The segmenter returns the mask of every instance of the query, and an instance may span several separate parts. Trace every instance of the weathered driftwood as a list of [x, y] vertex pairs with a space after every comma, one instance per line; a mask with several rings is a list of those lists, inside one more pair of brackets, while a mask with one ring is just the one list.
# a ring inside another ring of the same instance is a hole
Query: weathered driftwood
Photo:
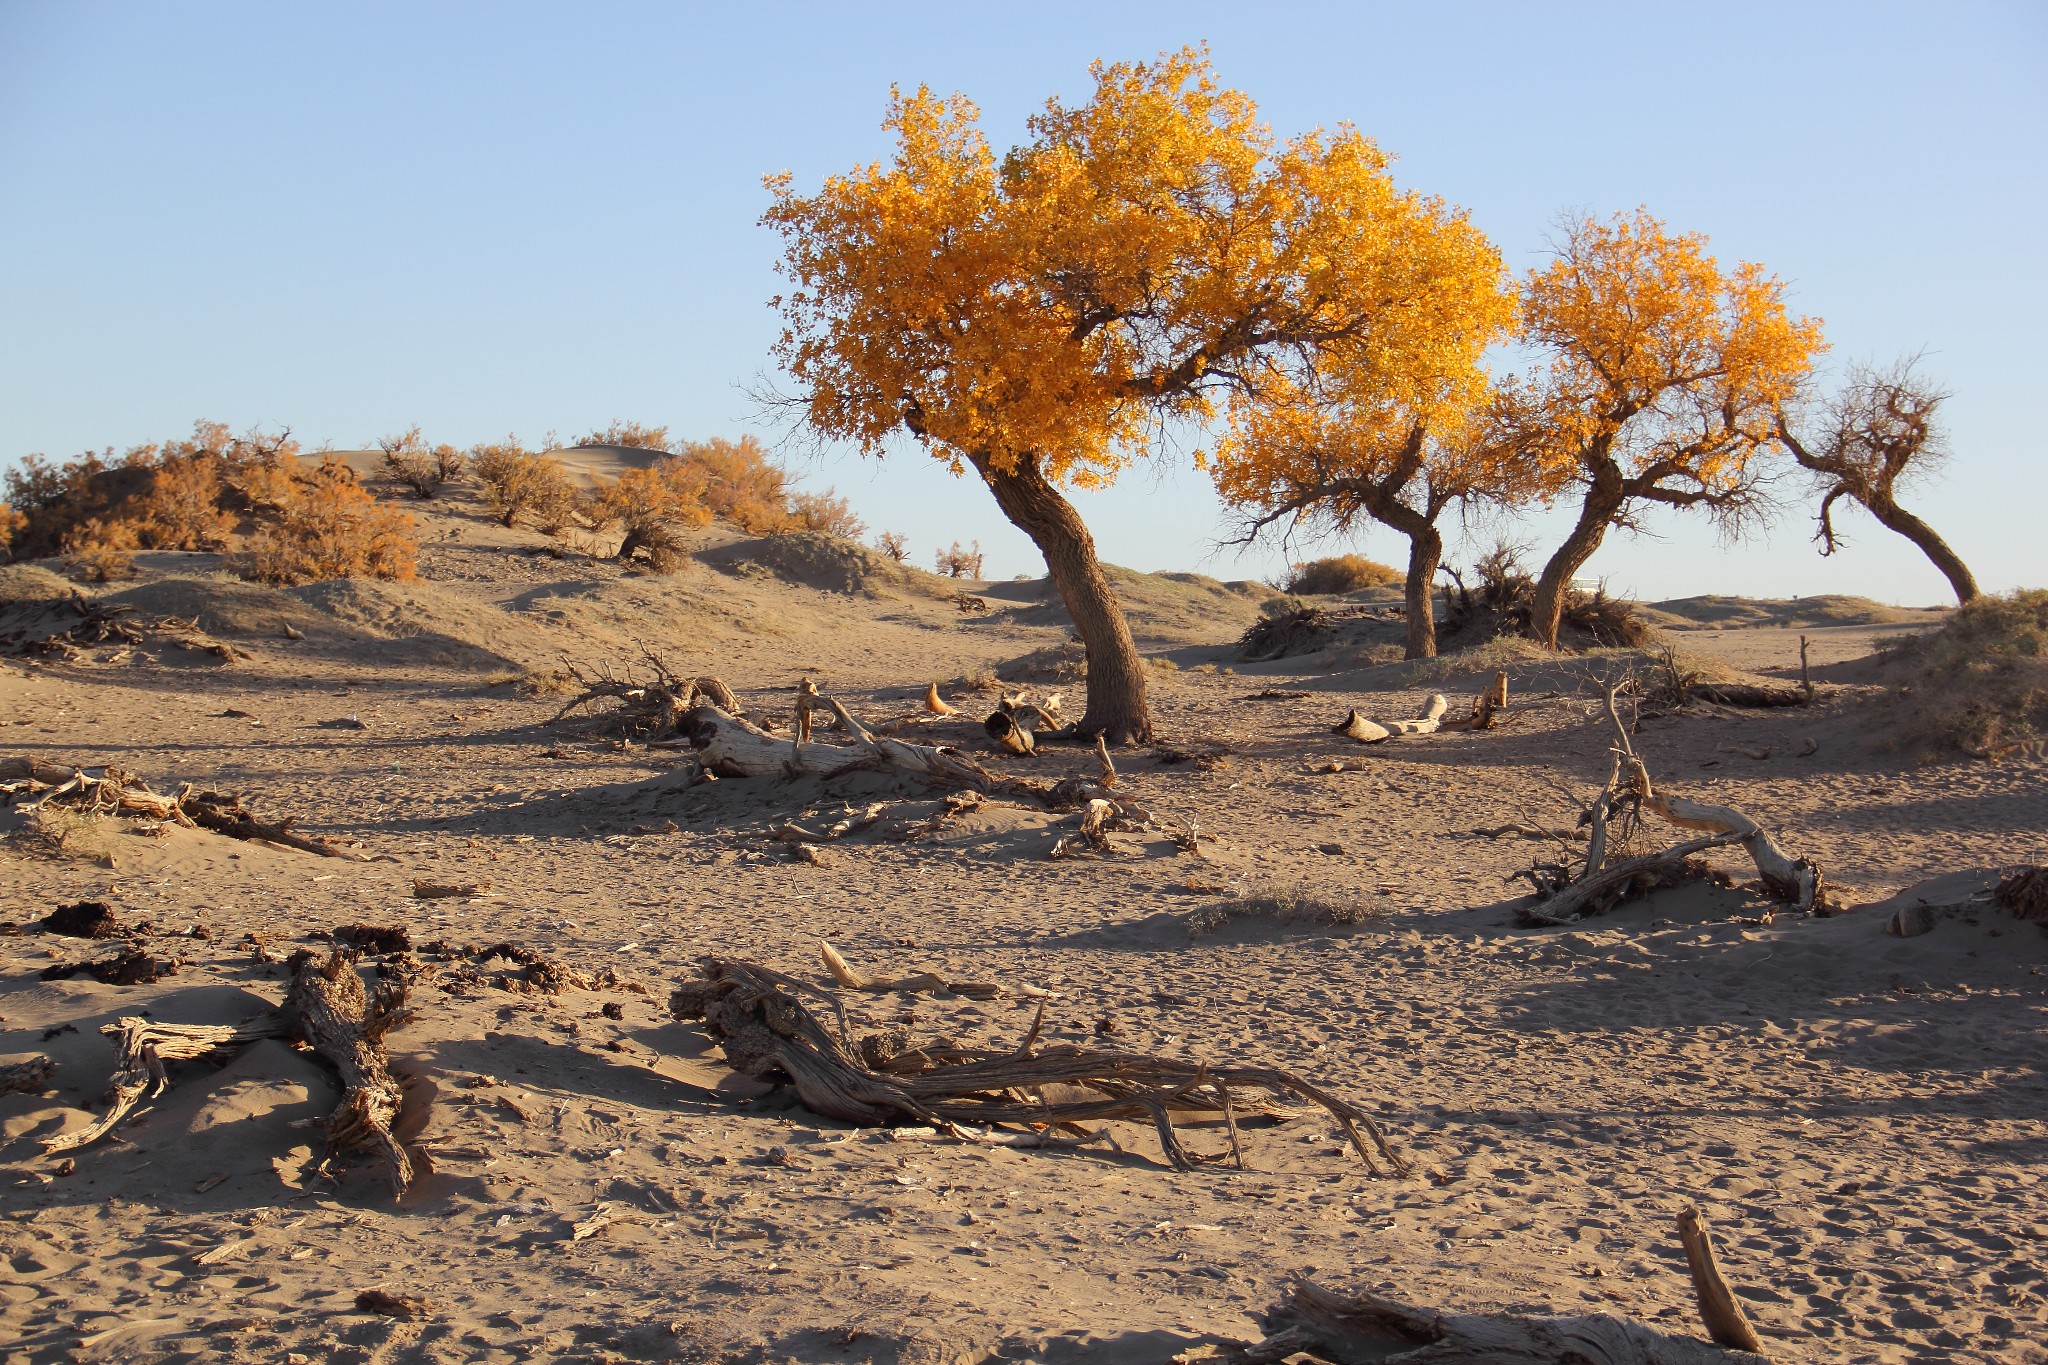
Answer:
[[[1734, 809], [1676, 797], [1656, 789], [1641, 758], [1634, 752], [1627, 725], [1620, 718], [1614, 686], [1605, 690], [1605, 710], [1616, 736], [1610, 778], [1585, 817], [1592, 826], [1584, 867], [1573, 877], [1565, 867], [1553, 881], [1541, 868], [1534, 877], [1541, 901], [1517, 912], [1524, 923], [1551, 926], [1570, 923], [1619, 903], [1635, 889], [1653, 886], [1694, 855], [1720, 845], [1741, 844], [1756, 867], [1763, 885], [1772, 895], [1802, 911], [1823, 909], [1825, 892], [1820, 871], [1810, 860], [1788, 856], [1754, 820]], [[1608, 865], [1609, 829], [1619, 817], [1634, 821], [1644, 811], [1678, 827], [1703, 832], [1702, 836], [1651, 854]]]
[[237, 839], [270, 843], [321, 856], [368, 862], [367, 855], [325, 838], [300, 834], [292, 828], [296, 818], [289, 816], [277, 821], [264, 821], [246, 808], [239, 797], [210, 791], [195, 794], [187, 793], [182, 798], [184, 812], [196, 826]]
[[383, 1036], [410, 1018], [404, 985], [395, 978], [385, 977], [374, 996], [367, 991], [355, 965], [358, 956], [351, 950], [336, 947], [323, 964], [307, 953], [296, 959], [287, 1002], [297, 1012], [296, 1032], [321, 1056], [337, 1069], [343, 1085], [343, 1098], [324, 1126], [333, 1148], [376, 1151], [386, 1159], [395, 1193], [402, 1196], [414, 1176], [411, 1159], [391, 1131], [403, 1097], [389, 1071], [382, 1045]]
[[1505, 671], [1496, 673], [1493, 681], [1486, 690], [1474, 697], [1469, 716], [1442, 720], [1439, 729], [1446, 730], [1487, 731], [1501, 723], [1501, 717], [1507, 710], [1509, 677]]
[[[1214, 1065], [1064, 1046], [1035, 1049], [1044, 1014], [1020, 1047], [1008, 1053], [955, 1047], [911, 1049], [901, 1032], [852, 1040], [845, 1035], [845, 1013], [837, 997], [755, 964], [712, 958], [701, 965], [701, 978], [678, 987], [669, 1000], [675, 1018], [702, 1022], [736, 1071], [762, 1079], [787, 1079], [811, 1111], [860, 1126], [923, 1122], [964, 1137], [964, 1126], [1026, 1128], [1032, 1141], [1049, 1143], [1055, 1131], [1073, 1132], [1084, 1122], [1112, 1119], [1151, 1119], [1167, 1160], [1179, 1170], [1227, 1157], [1193, 1153], [1178, 1138], [1171, 1112], [1189, 1110], [1222, 1115], [1230, 1134], [1232, 1156], [1242, 1163], [1237, 1117], [1272, 1111], [1264, 1097], [1294, 1096], [1325, 1109], [1372, 1172], [1405, 1173], [1408, 1167], [1365, 1113], [1289, 1073], [1270, 1068]], [[821, 997], [840, 1022], [837, 1031], [828, 1031], [798, 997], [801, 993]], [[1083, 1099], [1054, 1099], [1062, 1086], [1094, 1093]]]
[[907, 773], [943, 785], [986, 790], [997, 780], [985, 769], [956, 750], [879, 736], [855, 719], [836, 698], [824, 699], [855, 741], [852, 745], [801, 743], [769, 733], [740, 718], [710, 706], [700, 706], [685, 715], [678, 726], [698, 752], [700, 764], [722, 777], [753, 778], [830, 777], [859, 769], [887, 769]]
[[1369, 1291], [1335, 1292], [1304, 1278], [1295, 1281], [1287, 1298], [1265, 1315], [1266, 1340], [1225, 1352], [1220, 1358], [1241, 1363], [1278, 1362], [1301, 1352], [1341, 1365], [1559, 1365], [1766, 1365], [1762, 1356], [1746, 1351], [1729, 1351], [1685, 1338], [1667, 1336], [1637, 1322], [1604, 1315], [1537, 1317], [1508, 1314], [1455, 1314], [1411, 1306]]
[[1718, 1345], [1761, 1354], [1763, 1349], [1761, 1340], [1723, 1277], [1706, 1224], [1696, 1209], [1687, 1206], [1676, 1215], [1677, 1226], [1702, 1320], [1712, 1340]]
[[0, 795], [13, 795], [20, 809], [34, 810], [53, 803], [95, 814], [130, 816], [204, 829], [242, 840], [267, 842], [325, 856], [362, 860], [364, 856], [331, 841], [299, 834], [292, 829], [295, 816], [276, 821], [261, 820], [244, 806], [239, 797], [210, 791], [196, 793], [188, 783], [173, 794], [155, 792], [142, 778], [112, 766], [101, 768], [73, 768], [24, 756], [0, 760]]
[[1037, 705], [1028, 702], [1022, 694], [1007, 694], [1000, 699], [996, 708], [984, 721], [984, 729], [990, 738], [1011, 753], [1026, 757], [1036, 753], [1040, 739], [1072, 739], [1079, 733], [1073, 726], [1064, 723], [1061, 716], [1061, 694], [1053, 694]]
[[583, 690], [552, 715], [548, 724], [560, 722], [576, 710], [610, 702], [612, 707], [601, 716], [608, 728], [647, 739], [674, 733], [685, 714], [698, 705], [709, 705], [736, 716], [744, 713], [731, 689], [714, 675], [689, 676], [678, 672], [658, 652], [642, 651], [648, 675], [644, 682], [630, 671], [621, 673], [605, 663], [586, 671], [575, 663], [564, 666]]
[[56, 1063], [48, 1056], [39, 1054], [20, 1061], [0, 1064], [0, 1095], [16, 1093], [39, 1093], [46, 1089], [56, 1069]]
[[[1005, 987], [994, 982], [957, 981], [926, 971], [899, 978], [870, 979], [853, 970], [842, 955], [830, 943], [821, 943], [821, 954], [828, 973], [840, 988], [872, 993], [904, 993], [915, 994], [948, 993], [974, 999], [995, 998], [1005, 993]], [[1045, 998], [1052, 994], [1041, 987], [1025, 984], [1016, 988], [1020, 994]]]
[[288, 1035], [291, 1026], [283, 1016], [273, 1014], [234, 1025], [185, 1025], [161, 1023], [141, 1017], [124, 1017], [101, 1027], [100, 1032], [116, 1041], [117, 1061], [106, 1097], [106, 1109], [98, 1120], [86, 1128], [45, 1140], [42, 1147], [49, 1154], [85, 1147], [112, 1132], [146, 1098], [157, 1098], [171, 1085], [165, 1063], [200, 1058], [215, 1050]]
[[1429, 697], [1419, 718], [1405, 720], [1375, 721], [1365, 718], [1354, 708], [1343, 721], [1334, 727], [1332, 732], [1362, 743], [1376, 743], [1397, 737], [1433, 733], [1441, 727], [1448, 704], [1444, 696], [1439, 693]]
[[1110, 850], [1106, 831], [1120, 809], [1115, 802], [1100, 797], [1088, 800], [1083, 810], [1080, 824], [1076, 830], [1059, 836], [1050, 847], [1048, 856], [1055, 859], [1067, 858], [1085, 850], [1101, 852]]

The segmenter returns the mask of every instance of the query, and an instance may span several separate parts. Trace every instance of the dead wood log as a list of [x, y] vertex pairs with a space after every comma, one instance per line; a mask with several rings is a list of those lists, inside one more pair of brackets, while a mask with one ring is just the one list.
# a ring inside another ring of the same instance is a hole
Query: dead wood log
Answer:
[[1691, 698], [1729, 706], [1749, 708], [1787, 708], [1807, 705], [1811, 700], [1811, 691], [1807, 688], [1781, 687], [1736, 683], [1709, 683], [1693, 682], [1688, 689]]
[[1604, 1315], [1534, 1317], [1511, 1314], [1455, 1314], [1411, 1306], [1369, 1291], [1335, 1292], [1304, 1278], [1295, 1280], [1287, 1297], [1265, 1315], [1266, 1339], [1222, 1357], [1240, 1362], [1277, 1361], [1302, 1351], [1339, 1365], [1384, 1362], [1388, 1365], [1603, 1365], [1766, 1365], [1761, 1354], [1725, 1350], [1686, 1338], [1667, 1336], [1637, 1322]]
[[325, 838], [300, 834], [292, 828], [297, 817], [288, 816], [279, 821], [263, 821], [244, 806], [240, 797], [213, 792], [184, 796], [184, 809], [191, 822], [203, 828], [237, 839], [270, 843], [322, 856], [357, 861], [369, 861], [367, 855]]
[[2033, 866], [2020, 868], [2003, 875], [1992, 893], [1993, 902], [2013, 912], [2015, 919], [2048, 922], [2048, 867]]
[[285, 1016], [273, 1014], [235, 1025], [171, 1025], [140, 1017], [124, 1017], [101, 1027], [100, 1033], [115, 1040], [117, 1062], [106, 1096], [106, 1111], [89, 1127], [43, 1141], [46, 1154], [84, 1148], [113, 1131], [143, 1099], [159, 1097], [171, 1084], [165, 1063], [199, 1058], [215, 1050], [288, 1035], [292, 1026]]
[[1701, 1317], [1711, 1339], [1718, 1345], [1761, 1354], [1762, 1342], [1722, 1275], [1706, 1224], [1696, 1209], [1687, 1206], [1675, 1216]]
[[1429, 697], [1419, 718], [1407, 720], [1375, 721], [1365, 718], [1354, 708], [1343, 721], [1334, 727], [1332, 732], [1362, 743], [1378, 743], [1395, 737], [1433, 733], [1439, 729], [1448, 704], [1444, 696], [1439, 693]]
[[46, 1089], [57, 1068], [55, 1062], [48, 1056], [39, 1054], [22, 1061], [0, 1064], [0, 1095], [19, 1093], [39, 1093]]
[[[1802, 911], [1826, 911], [1825, 889], [1819, 869], [1812, 861], [1787, 855], [1753, 819], [1731, 808], [1696, 802], [1657, 790], [1641, 758], [1634, 751], [1627, 726], [1620, 717], [1615, 684], [1604, 687], [1606, 713], [1616, 737], [1611, 775], [1587, 816], [1593, 827], [1585, 865], [1578, 878], [1548, 886], [1537, 880], [1542, 901], [1518, 912], [1524, 923], [1548, 925], [1566, 924], [1620, 902], [1633, 886], [1650, 885], [1695, 854], [1720, 845], [1741, 843], [1759, 872], [1761, 882], [1772, 895]], [[1634, 813], [1647, 811], [1680, 828], [1703, 831], [1705, 835], [1657, 853], [1606, 867], [1608, 825], [1618, 812]]]
[[910, 773], [942, 785], [964, 787], [985, 792], [996, 782], [994, 775], [956, 750], [940, 746], [920, 745], [892, 738], [878, 736], [852, 715], [837, 698], [826, 697], [827, 704], [861, 749], [866, 751], [885, 768]]
[[1058, 837], [1050, 847], [1048, 856], [1054, 859], [1070, 858], [1082, 850], [1106, 852], [1111, 849], [1105, 832], [1118, 810], [1117, 804], [1107, 799], [1095, 798], [1089, 800], [1083, 810], [1078, 830]]
[[[993, 982], [955, 981], [928, 971], [890, 979], [869, 979], [855, 972], [840, 953], [829, 943], [821, 943], [821, 954], [829, 975], [841, 988], [872, 993], [904, 993], [915, 994], [948, 993], [974, 999], [991, 999], [1004, 994], [1005, 987]], [[1034, 986], [1020, 987], [1021, 994], [1043, 997], [1052, 993]]]
[[[679, 1020], [702, 1022], [736, 1071], [762, 1079], [788, 1079], [804, 1105], [819, 1115], [865, 1126], [920, 1122], [959, 1136], [979, 1136], [963, 1128], [1021, 1127], [1039, 1133], [1107, 1119], [1151, 1120], [1167, 1160], [1178, 1170], [1232, 1156], [1192, 1153], [1178, 1138], [1171, 1111], [1191, 1109], [1233, 1117], [1271, 1111], [1270, 1099], [1293, 1096], [1321, 1107], [1338, 1124], [1371, 1172], [1405, 1174], [1408, 1168], [1367, 1114], [1294, 1075], [1273, 1068], [1214, 1065], [1064, 1046], [1034, 1050], [1044, 1011], [1022, 1045], [1010, 1053], [958, 1048], [908, 1050], [904, 1039], [852, 1041], [845, 1033], [845, 1010], [836, 996], [753, 963], [713, 958], [700, 965], [701, 978], [677, 987], [669, 1003]], [[839, 1023], [829, 1032], [798, 997], [801, 992], [822, 998]], [[1093, 1095], [1079, 1100], [1053, 1099], [1057, 1087], [1077, 1087]]]
[[343, 1085], [343, 1100], [325, 1122], [326, 1133], [332, 1148], [371, 1150], [385, 1157], [396, 1195], [402, 1196], [414, 1177], [411, 1159], [391, 1130], [401, 1104], [401, 1091], [388, 1068], [381, 1039], [412, 1016], [405, 1006], [407, 988], [395, 978], [383, 978], [375, 995], [367, 991], [356, 968], [357, 955], [351, 950], [337, 947], [322, 964], [309, 953], [297, 955], [287, 999], [297, 1015], [297, 1033], [339, 1072]]
[[1008, 752], [1021, 756], [1035, 755], [1036, 745], [1032, 729], [1028, 727], [1023, 718], [1009, 710], [999, 707], [984, 720], [984, 728], [989, 737]]
[[565, 662], [565, 670], [584, 689], [559, 709], [546, 723], [557, 724], [577, 710], [610, 701], [612, 708], [601, 716], [608, 729], [638, 737], [651, 738], [672, 733], [686, 712], [701, 704], [715, 706], [734, 717], [744, 713], [731, 689], [714, 675], [689, 676], [677, 672], [659, 652], [642, 650], [648, 676], [644, 682], [629, 671], [621, 673], [608, 664], [600, 664], [586, 672], [581, 666]]

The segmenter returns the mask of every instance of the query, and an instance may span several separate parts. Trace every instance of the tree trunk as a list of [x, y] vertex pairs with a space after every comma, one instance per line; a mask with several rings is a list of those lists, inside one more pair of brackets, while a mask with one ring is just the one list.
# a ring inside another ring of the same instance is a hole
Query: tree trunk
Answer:
[[1433, 658], [1437, 653], [1433, 607], [1433, 581], [1442, 559], [1443, 548], [1442, 537], [1434, 524], [1424, 522], [1421, 527], [1410, 531], [1410, 554], [1405, 588], [1406, 658], [1411, 660]]
[[1918, 517], [1888, 500], [1879, 505], [1874, 500], [1865, 506], [1881, 524], [1912, 542], [1946, 577], [1957, 597], [1959, 605], [1966, 605], [1979, 595], [1979, 589], [1971, 572], [1957, 554], [1934, 529]]
[[1625, 503], [1618, 471], [1600, 470], [1589, 488], [1576, 526], [1546, 564], [1537, 582], [1531, 610], [1530, 635], [1550, 649], [1557, 649], [1564, 603], [1572, 579], [1599, 548], [1613, 517]]
[[985, 455], [973, 460], [1008, 520], [1025, 532], [1041, 551], [1085, 649], [1087, 665], [1087, 705], [1077, 730], [1086, 735], [1101, 735], [1114, 744], [1148, 742], [1154, 737], [1146, 697], [1145, 666], [1137, 651], [1126, 620], [1098, 560], [1093, 537], [1076, 510], [1046, 478], [1035, 456], [1020, 456], [1013, 471], [995, 470]]

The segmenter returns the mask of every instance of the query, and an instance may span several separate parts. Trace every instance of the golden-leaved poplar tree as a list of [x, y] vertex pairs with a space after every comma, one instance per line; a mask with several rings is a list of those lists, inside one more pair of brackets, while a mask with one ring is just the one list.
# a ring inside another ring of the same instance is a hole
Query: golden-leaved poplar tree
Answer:
[[1284, 358], [1304, 354], [1399, 366], [1434, 344], [1406, 325], [1400, 281], [1418, 206], [1395, 190], [1379, 149], [1351, 129], [1276, 140], [1246, 95], [1220, 87], [1204, 53], [1187, 48], [1149, 63], [1095, 64], [1090, 95], [1073, 105], [1052, 99], [1030, 122], [1028, 139], [998, 159], [982, 135], [977, 108], [965, 97], [894, 93], [885, 126], [896, 137], [893, 154], [800, 194], [787, 174], [769, 179], [775, 201], [763, 220], [782, 235], [789, 292], [775, 301], [785, 326], [776, 351], [812, 431], [879, 456], [903, 432], [956, 472], [981, 478], [1005, 515], [1037, 544], [1088, 653], [1087, 705], [1079, 728], [1121, 743], [1151, 735], [1143, 666], [1084, 523], [1065, 490], [1105, 485], [1155, 445], [1163, 429], [1219, 419], [1227, 397], [1253, 403]]
[[1244, 515], [1247, 541], [1278, 525], [1347, 534], [1363, 520], [1379, 521], [1406, 536], [1410, 546], [1405, 582], [1407, 657], [1422, 658], [1436, 654], [1432, 589], [1444, 550], [1439, 518], [1454, 503], [1485, 498], [1510, 501], [1533, 490], [1538, 474], [1510, 453], [1487, 449], [1474, 419], [1488, 392], [1481, 357], [1512, 323], [1515, 299], [1496, 249], [1463, 216], [1432, 199], [1410, 196], [1397, 201], [1398, 249], [1383, 253], [1378, 288], [1386, 304], [1375, 347], [1282, 352], [1253, 384], [1232, 394], [1229, 425], [1209, 464], [1220, 495]]
[[1522, 289], [1521, 339], [1542, 357], [1527, 375], [1500, 385], [1489, 419], [1491, 446], [1539, 468], [1559, 493], [1576, 488], [1582, 496], [1577, 521], [1539, 576], [1532, 611], [1532, 634], [1555, 648], [1566, 591], [1611, 528], [1630, 526], [1644, 503], [1707, 510], [1732, 527], [1754, 507], [1763, 458], [1782, 449], [1776, 413], [1801, 388], [1824, 345], [1819, 320], [1794, 318], [1785, 306], [1782, 283], [1753, 263], [1720, 269], [1700, 234], [1672, 234], [1651, 214], [1642, 210], [1604, 222], [1588, 218], [1569, 224], [1550, 264], [1531, 271]]

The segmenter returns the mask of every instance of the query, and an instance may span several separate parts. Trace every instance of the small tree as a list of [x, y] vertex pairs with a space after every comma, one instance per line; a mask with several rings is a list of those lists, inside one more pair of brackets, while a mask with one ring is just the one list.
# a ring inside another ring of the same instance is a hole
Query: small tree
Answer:
[[1721, 271], [1699, 234], [1669, 235], [1659, 220], [1642, 210], [1604, 223], [1589, 219], [1570, 224], [1551, 264], [1530, 272], [1520, 301], [1523, 341], [1548, 355], [1527, 378], [1503, 385], [1491, 413], [1489, 442], [1540, 471], [1547, 490], [1579, 489], [1582, 501], [1576, 523], [1538, 577], [1530, 633], [1553, 649], [1571, 581], [1614, 527], [1630, 527], [1641, 504], [1703, 509], [1734, 531], [1755, 508], [1760, 456], [1780, 446], [1776, 412], [1797, 391], [1824, 345], [1819, 321], [1789, 316], [1781, 283], [1753, 263]]
[[474, 446], [469, 453], [469, 462], [483, 488], [487, 507], [503, 526], [510, 528], [522, 520], [551, 535], [569, 524], [575, 513], [577, 488], [559, 459], [523, 450], [515, 436], [508, 436], [503, 442]]
[[421, 437], [421, 428], [416, 425], [401, 434], [380, 438], [377, 443], [383, 454], [383, 466], [388, 476], [408, 489], [419, 499], [426, 500], [436, 496], [445, 482], [460, 474], [463, 459], [453, 447], [444, 445], [430, 449]]
[[1945, 436], [1937, 421], [1938, 410], [1949, 395], [1913, 372], [1916, 358], [1908, 357], [1881, 371], [1863, 364], [1852, 368], [1847, 382], [1827, 406], [1817, 429], [1802, 437], [1793, 432], [1782, 406], [1776, 414], [1778, 434], [1800, 466], [1814, 475], [1820, 499], [1816, 537], [1824, 557], [1833, 553], [1844, 543], [1832, 520], [1833, 505], [1845, 497], [1863, 506], [1882, 525], [1913, 542], [1946, 577], [1960, 604], [1968, 604], [1980, 594], [1974, 576], [1960, 557], [1932, 527], [1896, 502], [1898, 486], [1915, 482], [1936, 470], [1948, 454]]
[[909, 558], [909, 538], [907, 534], [887, 531], [878, 534], [874, 543], [876, 549], [893, 561], [899, 563], [906, 563]]
[[964, 549], [957, 540], [948, 547], [937, 552], [936, 563], [938, 572], [949, 577], [980, 579], [983, 571], [984, 555], [979, 546], [978, 540], [973, 541], [970, 548]]
[[712, 519], [704, 500], [705, 480], [701, 470], [685, 461], [669, 458], [643, 469], [629, 469], [608, 483], [601, 483], [585, 504], [586, 513], [599, 528], [618, 531], [621, 540], [614, 557], [624, 562], [645, 549], [653, 569], [660, 574], [679, 568], [684, 550], [683, 527], [703, 525]]
[[852, 512], [849, 499], [836, 495], [835, 489], [828, 487], [823, 493], [798, 493], [790, 499], [791, 516], [797, 528], [830, 535], [855, 541], [866, 531], [866, 524]]

